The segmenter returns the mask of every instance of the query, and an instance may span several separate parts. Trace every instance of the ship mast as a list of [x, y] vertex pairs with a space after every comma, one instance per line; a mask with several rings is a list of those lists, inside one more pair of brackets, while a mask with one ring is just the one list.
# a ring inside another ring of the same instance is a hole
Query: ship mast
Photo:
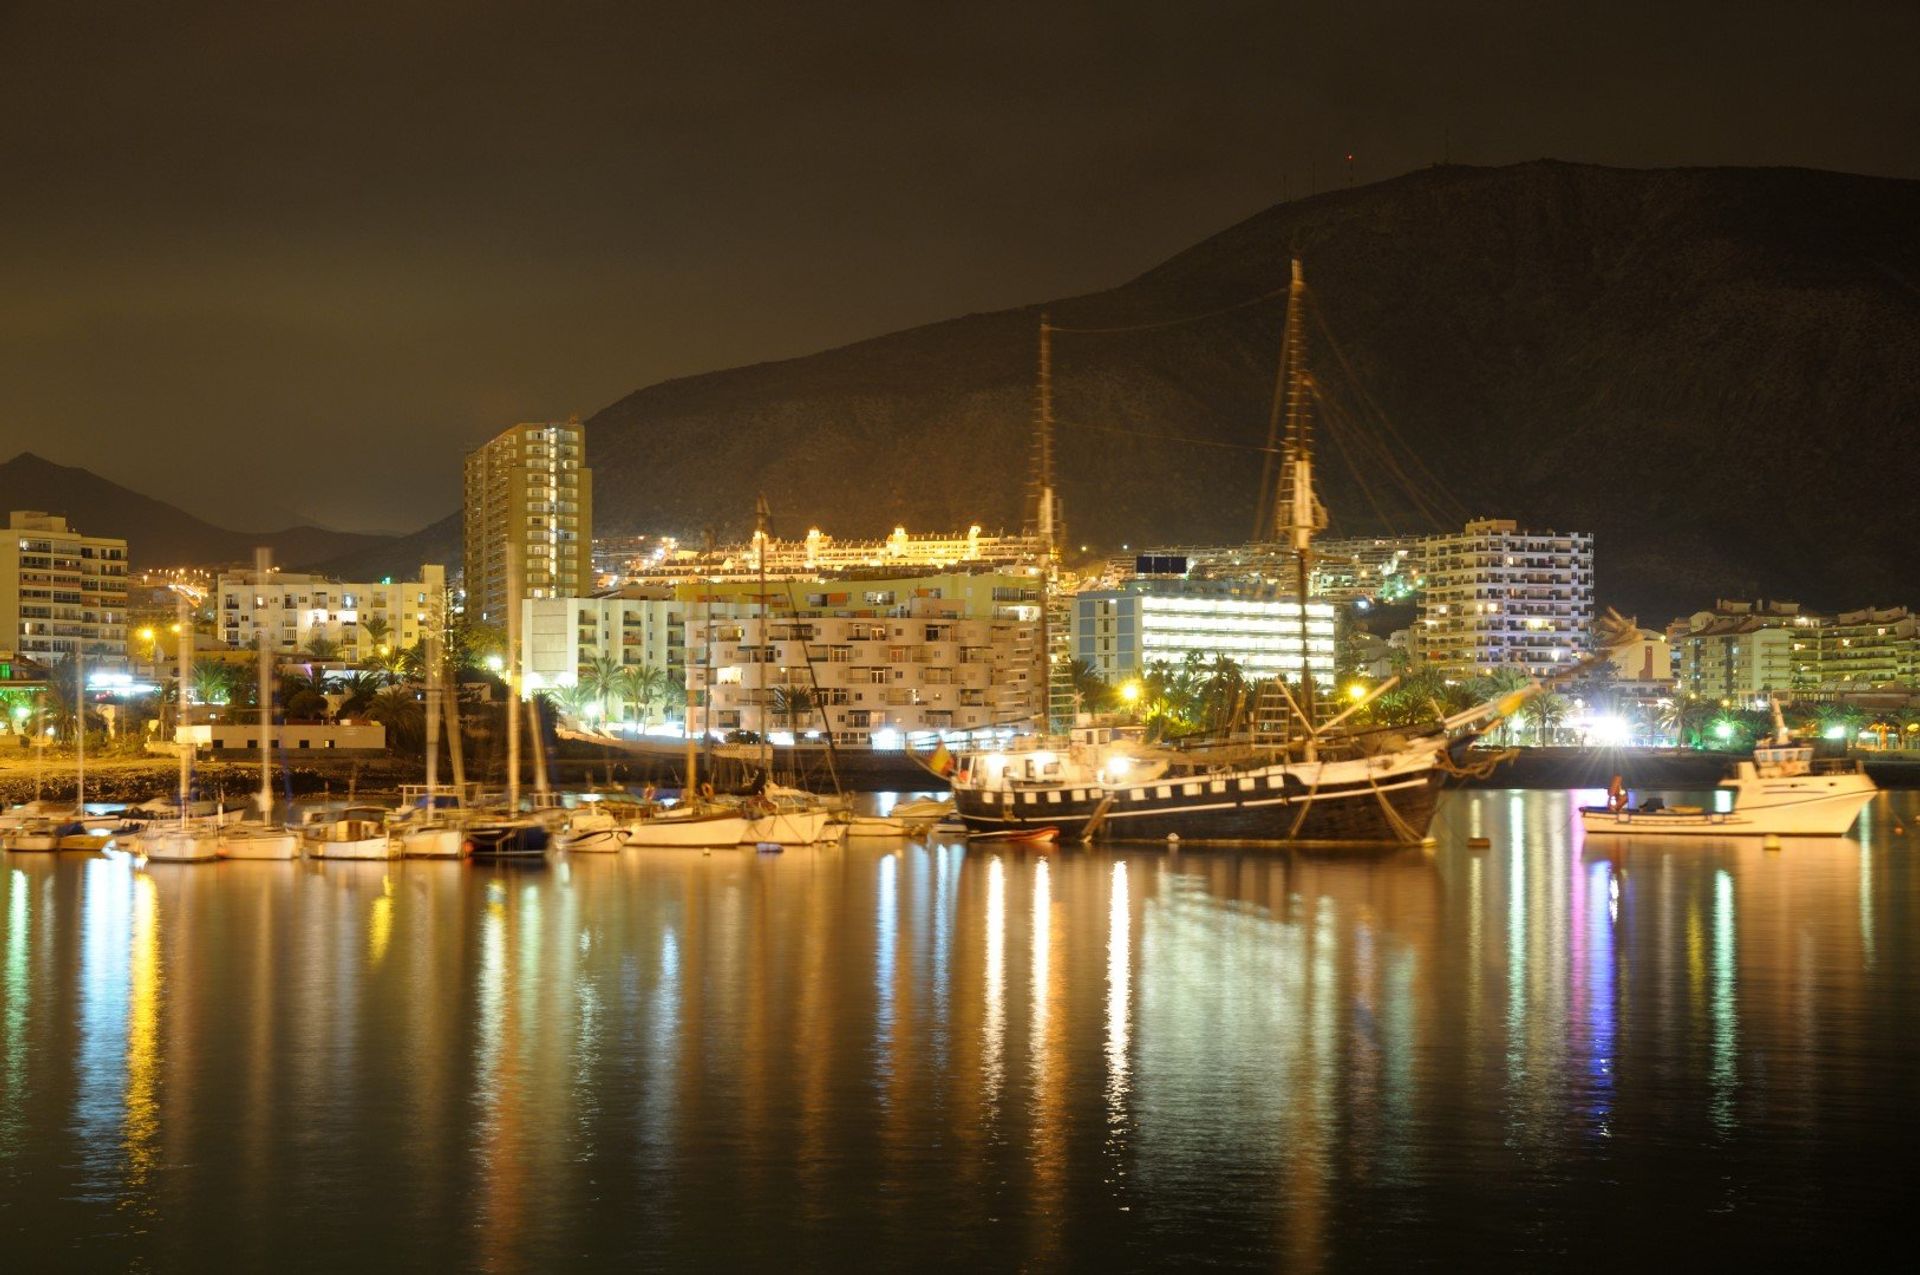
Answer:
[[1301, 712], [1310, 726], [1314, 718], [1314, 687], [1310, 668], [1307, 606], [1311, 587], [1312, 537], [1327, 526], [1327, 513], [1315, 494], [1312, 473], [1312, 378], [1305, 365], [1304, 280], [1300, 259], [1294, 258], [1289, 288], [1283, 356], [1286, 373], [1286, 429], [1273, 523], [1276, 537], [1284, 536], [1292, 546], [1296, 557], [1296, 589], [1302, 650]]
[[1053, 673], [1050, 610], [1058, 540], [1064, 533], [1055, 481], [1054, 464], [1051, 353], [1052, 324], [1043, 312], [1038, 331], [1038, 358], [1032, 476], [1033, 508], [1030, 534], [1037, 544], [1040, 576], [1035, 722], [1041, 724], [1043, 734], [1052, 730], [1051, 714]]

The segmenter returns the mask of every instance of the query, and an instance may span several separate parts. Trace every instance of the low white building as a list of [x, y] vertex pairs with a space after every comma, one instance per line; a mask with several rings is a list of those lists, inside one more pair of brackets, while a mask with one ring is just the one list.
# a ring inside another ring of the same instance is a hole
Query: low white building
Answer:
[[[389, 579], [374, 583], [342, 582], [311, 574], [272, 572], [267, 582], [258, 583], [253, 572], [225, 572], [215, 581], [218, 634], [229, 647], [251, 647], [257, 633], [265, 633], [272, 651], [288, 656], [304, 651], [316, 636], [336, 644], [339, 658], [350, 662], [373, 658], [382, 644], [394, 650], [409, 648], [420, 641], [445, 592], [444, 567], [427, 564], [418, 580], [398, 582]], [[378, 620], [385, 631], [376, 639], [367, 622]]]
[[[597, 597], [528, 598], [522, 602], [522, 687], [530, 694], [544, 689], [578, 685], [582, 668], [603, 657], [626, 667], [650, 667], [660, 671], [668, 684], [682, 688], [686, 682], [686, 607], [666, 589], [632, 589]], [[610, 695], [605, 709], [614, 721], [624, 720], [630, 710], [624, 695]], [[655, 704], [654, 717], [665, 704]]]
[[[275, 754], [305, 751], [332, 751], [383, 752], [386, 747], [385, 725], [369, 722], [325, 723], [276, 723], [271, 727]], [[176, 741], [193, 745], [195, 749], [215, 753], [251, 753], [256, 759], [259, 755], [259, 731], [256, 723], [196, 723], [184, 726], [177, 732]]]
[[[804, 735], [830, 730], [837, 744], [885, 746], [929, 731], [951, 736], [1027, 722], [1032, 717], [1038, 626], [1034, 608], [1014, 599], [983, 614], [970, 614], [967, 596], [941, 596], [941, 585], [912, 582], [913, 589], [863, 582], [844, 592], [816, 596], [774, 609], [763, 625], [756, 604], [733, 597], [703, 605], [688, 621], [689, 716], [693, 730]], [[1017, 596], [1026, 582], [1008, 579], [998, 591]], [[976, 598], [994, 590], [994, 580], [977, 576], [983, 587], [970, 592]], [[867, 604], [868, 595], [887, 597], [888, 603]], [[712, 668], [703, 662], [710, 641]]]

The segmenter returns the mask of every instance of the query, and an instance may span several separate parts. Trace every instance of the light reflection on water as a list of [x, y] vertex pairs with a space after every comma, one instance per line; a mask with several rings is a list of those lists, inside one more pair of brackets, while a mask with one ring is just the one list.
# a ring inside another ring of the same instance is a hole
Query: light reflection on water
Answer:
[[1905, 1094], [1920, 1054], [1914, 1015], [1920, 910], [1906, 793], [1868, 826], [1872, 841], [1662, 844], [1582, 837], [1567, 794], [1479, 792], [1448, 797], [1434, 849], [1374, 856], [1076, 851], [879, 843], [774, 856], [621, 852], [518, 873], [448, 863], [135, 865], [125, 858], [13, 857], [0, 870], [0, 1243], [8, 1253], [102, 1265], [425, 1263], [501, 1268], [587, 1264], [861, 1266], [921, 1258], [945, 1265], [1351, 1265], [1392, 1260], [1525, 1266], [1588, 1252], [1781, 1258], [1840, 1235], [1864, 1245], [1893, 1207], [1919, 1120]]

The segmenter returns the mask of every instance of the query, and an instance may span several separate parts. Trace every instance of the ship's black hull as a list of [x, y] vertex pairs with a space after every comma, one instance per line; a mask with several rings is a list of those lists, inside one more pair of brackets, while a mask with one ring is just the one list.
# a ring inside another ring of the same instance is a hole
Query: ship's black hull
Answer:
[[956, 812], [972, 833], [985, 834], [1046, 826], [1058, 827], [1062, 841], [1076, 841], [1093, 840], [1222, 844], [1307, 844], [1381, 846], [1417, 844], [1425, 839], [1437, 804], [1442, 772], [1431, 768], [1387, 779], [1324, 785], [1314, 791], [1290, 773], [1278, 789], [1265, 781], [1243, 790], [1238, 776], [1175, 780], [1110, 794], [1096, 788], [1020, 788], [996, 791], [959, 787], [955, 791]]

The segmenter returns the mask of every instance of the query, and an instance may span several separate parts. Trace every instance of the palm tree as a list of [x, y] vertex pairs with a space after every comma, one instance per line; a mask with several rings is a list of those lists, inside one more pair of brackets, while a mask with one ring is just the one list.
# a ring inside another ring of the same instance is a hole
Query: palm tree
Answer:
[[346, 697], [338, 709], [342, 715], [355, 715], [366, 709], [386, 685], [379, 677], [366, 673], [357, 673], [332, 686], [335, 691], [345, 693]]
[[1567, 716], [1569, 704], [1566, 698], [1555, 692], [1543, 692], [1530, 698], [1519, 711], [1534, 729], [1536, 746], [1544, 746], [1548, 743], [1551, 732], [1557, 730]]
[[1075, 658], [1069, 661], [1070, 678], [1083, 710], [1092, 713], [1102, 712], [1111, 706], [1115, 691], [1089, 661]]
[[389, 647], [384, 655], [376, 650], [375, 654], [362, 662], [360, 666], [371, 677], [383, 686], [393, 686], [404, 680], [407, 673], [407, 653]]
[[577, 683], [597, 701], [600, 709], [600, 716], [603, 720], [611, 716], [610, 701], [618, 691], [622, 675], [622, 667], [619, 661], [609, 655], [599, 653], [579, 666]]
[[1198, 688], [1202, 696], [1208, 725], [1215, 729], [1224, 729], [1231, 721], [1246, 690], [1246, 681], [1239, 664], [1224, 654], [1219, 654], [1207, 668]]
[[557, 712], [571, 718], [582, 719], [587, 716], [587, 710], [597, 703], [597, 695], [582, 682], [574, 685], [553, 688], [539, 692], [539, 698], [543, 698]]
[[395, 750], [411, 752], [424, 747], [425, 716], [423, 706], [412, 690], [404, 687], [390, 687], [373, 696], [366, 708], [366, 717], [386, 727], [388, 747]]
[[376, 616], [360, 622], [360, 630], [368, 644], [376, 648], [387, 643], [390, 630], [389, 622]]
[[193, 698], [208, 705], [230, 702], [236, 681], [236, 667], [214, 660], [198, 660], [191, 666], [190, 689]]
[[784, 720], [789, 731], [793, 730], [800, 716], [811, 713], [814, 706], [814, 697], [810, 689], [780, 686], [770, 689], [771, 703], [770, 708], [777, 719]]
[[1659, 721], [1661, 727], [1671, 735], [1677, 745], [1701, 747], [1703, 732], [1714, 714], [1713, 707], [1709, 702], [1690, 695], [1677, 695], [1661, 709]]
[[638, 707], [640, 723], [644, 726], [654, 704], [666, 697], [668, 679], [665, 672], [651, 665], [624, 665], [620, 670], [616, 685], [617, 694], [627, 703]]

